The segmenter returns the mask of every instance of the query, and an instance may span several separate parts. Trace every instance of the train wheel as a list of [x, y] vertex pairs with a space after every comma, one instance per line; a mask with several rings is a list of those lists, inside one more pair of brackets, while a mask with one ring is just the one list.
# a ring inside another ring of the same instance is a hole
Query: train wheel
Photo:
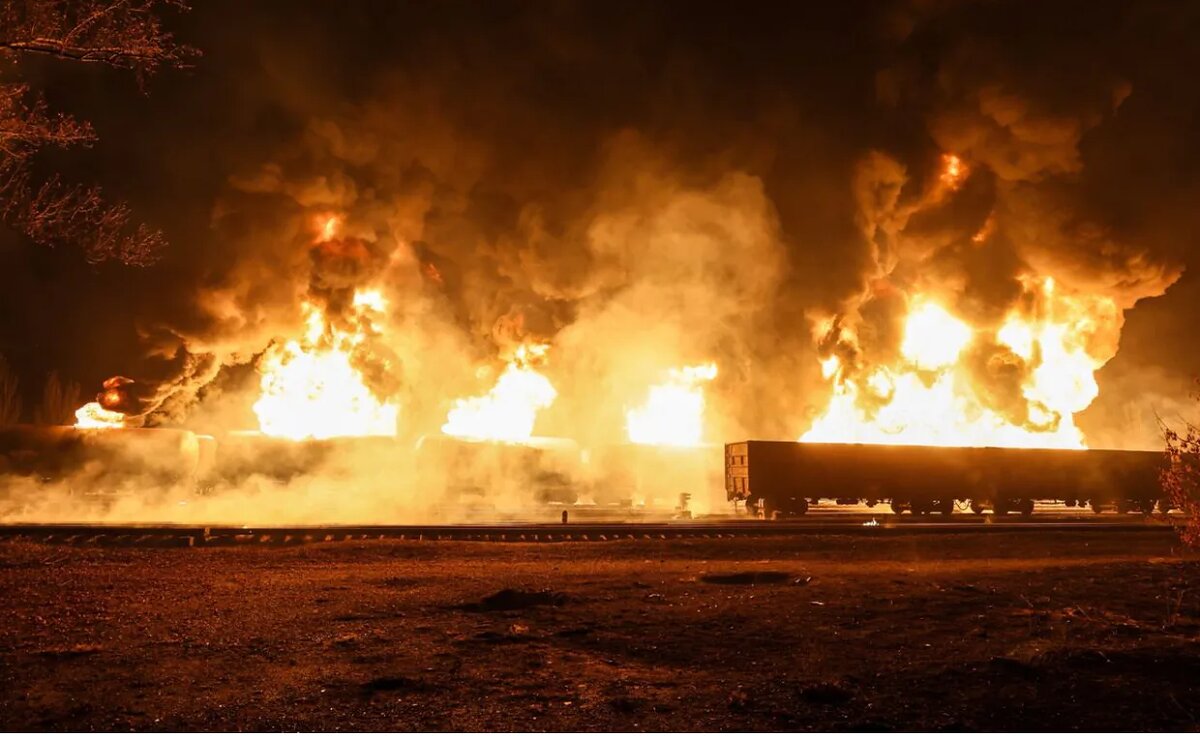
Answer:
[[1154, 499], [1140, 499], [1137, 503], [1138, 510], [1145, 515], [1150, 515], [1154, 513], [1156, 503]]
[[951, 498], [941, 499], [938, 503], [938, 510], [944, 515], [951, 515], [954, 510], [955, 501]]
[[1100, 514], [1105, 511], [1105, 507], [1103, 503], [1096, 500], [1092, 499], [1089, 503], [1094, 514]]
[[1159, 512], [1165, 515], [1169, 513], [1172, 510], [1173, 506], [1170, 501], [1164, 498], [1158, 501], [1158, 508]]
[[1010, 502], [1006, 499], [996, 499], [993, 504], [993, 514], [999, 516], [1007, 515], [1010, 509]]
[[794, 500], [791, 511], [796, 515], [805, 515], [809, 509], [809, 501], [804, 498], [798, 498]]
[[1117, 514], [1124, 514], [1129, 513], [1132, 509], [1132, 505], [1130, 501], [1126, 499], [1121, 499], [1116, 502], [1115, 506]]
[[908, 504], [902, 501], [892, 499], [889, 504], [893, 513], [896, 515], [900, 515], [907, 510], [911, 510]]
[[1017, 504], [1017, 508], [1022, 515], [1026, 517], [1031, 516], [1034, 510], [1034, 503], [1032, 499], [1023, 499]]
[[975, 500], [970, 500], [970, 510], [974, 513], [978, 515], [983, 513], [985, 509], [984, 505], [981, 501]]

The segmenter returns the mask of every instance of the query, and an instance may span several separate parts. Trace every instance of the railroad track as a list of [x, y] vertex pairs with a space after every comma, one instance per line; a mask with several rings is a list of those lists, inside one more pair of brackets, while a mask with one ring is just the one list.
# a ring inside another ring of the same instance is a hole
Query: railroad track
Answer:
[[885, 517], [882, 521], [852, 519], [771, 522], [755, 521], [706, 521], [465, 524], [457, 525], [330, 525], [308, 526], [238, 526], [151, 524], [0, 524], [0, 541], [27, 541], [74, 545], [172, 547], [223, 546], [264, 544], [279, 545], [368, 540], [459, 541], [516, 543], [603, 542], [642, 540], [709, 539], [814, 535], [847, 535], [884, 537], [902, 535], [1008, 533], [1016, 532], [1075, 531], [1119, 533], [1171, 533], [1175, 527], [1171, 520], [1153, 519], [1101, 521], [1085, 520], [991, 520], [987, 517], [972, 517], [968, 520], [912, 521]]

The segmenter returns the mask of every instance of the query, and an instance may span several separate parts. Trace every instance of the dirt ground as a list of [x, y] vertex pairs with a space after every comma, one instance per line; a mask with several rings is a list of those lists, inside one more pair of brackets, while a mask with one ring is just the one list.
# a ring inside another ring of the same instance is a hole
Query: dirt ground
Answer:
[[256, 730], [697, 730], [826, 729], [1149, 730], [1196, 729], [1200, 715], [1200, 563], [1183, 561], [1170, 534], [1048, 532], [885, 538], [842, 537], [537, 544], [398, 542], [317, 544], [302, 547], [148, 550], [0, 544], [0, 726], [7, 730], [71, 729]]

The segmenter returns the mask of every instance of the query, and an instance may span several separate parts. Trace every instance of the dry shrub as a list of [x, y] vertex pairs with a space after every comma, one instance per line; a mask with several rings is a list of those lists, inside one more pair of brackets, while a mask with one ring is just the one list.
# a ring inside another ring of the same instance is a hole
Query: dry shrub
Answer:
[[1181, 431], [1163, 425], [1163, 431], [1166, 442], [1167, 463], [1162, 473], [1163, 489], [1173, 506], [1182, 510], [1187, 516], [1187, 521], [1182, 530], [1182, 538], [1189, 546], [1200, 546], [1200, 427], [1186, 420]]
[[43, 390], [41, 404], [34, 409], [34, 423], [44, 425], [71, 425], [75, 422], [74, 412], [82, 403], [81, 399], [82, 391], [78, 383], [70, 381], [63, 381], [57, 372], [52, 372], [48, 377]]

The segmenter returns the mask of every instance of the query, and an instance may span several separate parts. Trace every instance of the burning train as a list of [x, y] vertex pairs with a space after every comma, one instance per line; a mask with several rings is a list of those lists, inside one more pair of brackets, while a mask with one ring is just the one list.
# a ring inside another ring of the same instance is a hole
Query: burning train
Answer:
[[428, 435], [409, 446], [392, 437], [348, 437], [297, 441], [253, 432], [231, 433], [219, 438], [173, 429], [12, 426], [0, 429], [0, 459], [5, 473], [50, 479], [69, 478], [83, 492], [147, 493], [158, 486], [185, 487], [200, 495], [215, 487], [234, 487], [259, 474], [283, 481], [317, 472], [355, 476], [363, 462], [383, 464], [431, 479], [428, 502], [480, 515], [496, 509], [491, 503], [499, 484], [508, 484], [531, 506], [592, 504], [624, 509], [674, 501], [681, 494], [700, 495], [722, 481], [730, 506], [770, 520], [800, 514], [822, 501], [840, 504], [887, 504], [894, 513], [949, 514], [956, 511], [1030, 514], [1036, 501], [1059, 501], [1098, 512], [1169, 511], [1158, 481], [1164, 456], [1160, 452], [822, 443], [746, 440], [717, 446], [678, 447], [629, 444], [586, 450], [570, 439], [533, 437], [512, 441]]
[[[1032, 513], [1036, 501], [1055, 500], [1096, 511], [1169, 511], [1159, 485], [1163, 453], [1038, 447], [940, 446], [917, 443], [858, 443], [811, 441], [741, 441], [719, 446], [703, 442], [704, 384], [717, 376], [715, 363], [673, 370], [647, 393], [646, 402], [626, 412], [628, 443], [584, 447], [574, 440], [533, 435], [537, 410], [553, 402], [556, 391], [537, 366], [546, 348], [535, 346], [519, 350], [486, 394], [454, 401], [441, 432], [406, 441], [377, 419], [395, 410], [377, 402], [365, 404], [344, 393], [331, 407], [359, 431], [348, 435], [334, 424], [311, 421], [321, 411], [301, 411], [281, 397], [288, 382], [264, 378], [262, 398], [254, 405], [262, 419], [262, 431], [231, 431], [215, 437], [180, 429], [138, 427], [119, 409], [135, 405], [129, 379], [111, 378], [96, 401], [79, 408], [76, 427], [11, 426], [0, 429], [0, 459], [7, 474], [69, 480], [83, 492], [138, 492], [166, 485], [201, 495], [215, 488], [235, 488], [261, 475], [283, 482], [316, 474], [353, 480], [367, 467], [424, 479], [426, 502], [486, 517], [500, 492], [534, 506], [591, 504], [628, 509], [700, 494], [722, 484], [731, 507], [771, 520], [805, 513], [815, 503], [889, 505], [893, 513], [949, 514], [956, 510]], [[307, 402], [325, 402], [327, 398], [311, 389], [303, 394]], [[346, 371], [346, 365], [333, 360], [332, 372]], [[322, 371], [320, 360], [309, 363], [310, 370]]]
[[[558, 392], [543, 370], [550, 345], [526, 342], [515, 349], [487, 392], [451, 401], [440, 432], [405, 438], [397, 432], [399, 407], [370, 390], [355, 355], [388, 305], [378, 292], [355, 292], [349, 321], [334, 327], [319, 308], [305, 304], [305, 335], [273, 345], [259, 361], [258, 431], [230, 431], [211, 436], [182, 429], [140, 427], [138, 385], [126, 378], [111, 378], [96, 399], [77, 410], [75, 427], [12, 426], [0, 429], [0, 469], [6, 474], [60, 480], [91, 493], [128, 493], [166, 486], [199, 494], [238, 487], [261, 476], [283, 483], [317, 474], [354, 483], [368, 467], [394, 477], [420, 478], [423, 502], [485, 516], [494, 511], [497, 494], [534, 506], [591, 504], [620, 509], [673, 502], [723, 486], [730, 507], [771, 519], [803, 514], [816, 503], [888, 505], [894, 513], [1032, 513], [1036, 501], [1054, 500], [1099, 511], [1169, 511], [1159, 485], [1162, 453], [1086, 449], [1071, 414], [1096, 394], [1085, 339], [1095, 316], [1082, 305], [1073, 321], [1050, 316], [1024, 321], [1012, 317], [993, 336], [1007, 360], [1041, 360], [1025, 387], [1025, 414], [1019, 422], [979, 405], [961, 357], [976, 335], [937, 304], [923, 303], [912, 310], [897, 361], [866, 367], [852, 349], [856, 338], [846, 324], [826, 326], [836, 338], [821, 365], [834, 390], [825, 412], [798, 441], [740, 441], [720, 446], [707, 442], [705, 388], [718, 374], [716, 362], [670, 369], [625, 414], [626, 442], [593, 444], [533, 434], [539, 412], [553, 404]], [[1054, 302], [1053, 283], [1037, 286], [1043, 299]]]
[[[975, 310], [944, 283], [924, 280], [919, 268], [880, 274], [857, 301], [835, 314], [807, 314], [828, 400], [795, 441], [714, 443], [720, 434], [744, 434], [729, 405], [760, 400], [753, 392], [721, 390], [717, 359], [655, 371], [629, 363], [658, 363], [657, 344], [647, 338], [636, 351], [591, 350], [574, 397], [624, 382], [621, 432], [606, 397], [590, 397], [572, 418], [579, 437], [538, 436], [539, 414], [555, 406], [560, 392], [546, 367], [552, 350], [590, 349], [591, 335], [537, 339], [517, 321], [496, 338], [501, 363], [476, 367], [477, 394], [429, 399], [429, 386], [465, 352], [441, 353], [413, 364], [426, 372], [405, 395], [400, 353], [419, 354], [438, 345], [413, 324], [428, 315], [428, 304], [395, 321], [385, 285], [415, 266], [422, 283], [445, 284], [435, 265], [401, 249], [381, 259], [373, 240], [344, 234], [342, 216], [320, 217], [309, 252], [315, 268], [292, 336], [273, 339], [256, 357], [258, 384], [253, 407], [259, 429], [204, 434], [178, 429], [139, 427], [158, 404], [136, 401], [137, 384], [120, 377], [107, 381], [97, 400], [78, 409], [76, 428], [11, 427], [0, 432], [0, 455], [5, 471], [103, 488], [169, 485], [207, 491], [238, 488], [263, 475], [282, 482], [312, 476], [346, 480], [350, 489], [368, 472], [383, 487], [405, 481], [423, 504], [491, 511], [499, 494], [526, 504], [636, 506], [723, 494], [727, 502], [769, 518], [804, 513], [815, 502], [889, 504], [896, 513], [1032, 512], [1035, 500], [1055, 500], [1100, 511], [1166, 510], [1158, 484], [1160, 453], [1089, 449], [1074, 418], [1098, 396], [1095, 372], [1115, 355], [1128, 296], [1095, 294], [1025, 268], [1007, 284], [1015, 295], [1002, 309]], [[947, 154], [942, 172], [887, 228], [920, 211], [948, 207], [971, 174], [966, 162]], [[685, 200], [700, 211], [666, 224], [668, 242], [677, 242], [677, 229], [724, 210], [699, 195]], [[606, 334], [621, 334], [639, 314], [632, 303], [598, 321]], [[989, 215], [970, 234], [971, 247], [986, 247], [996, 226]], [[423, 401], [425, 417], [406, 426], [402, 410]], [[667, 271], [695, 262], [686, 247]], [[716, 346], [699, 351], [694, 346], [671, 354], [722, 353]], [[705, 241], [715, 258], [727, 252], [722, 243]], [[710, 295], [706, 283], [682, 293]]]

